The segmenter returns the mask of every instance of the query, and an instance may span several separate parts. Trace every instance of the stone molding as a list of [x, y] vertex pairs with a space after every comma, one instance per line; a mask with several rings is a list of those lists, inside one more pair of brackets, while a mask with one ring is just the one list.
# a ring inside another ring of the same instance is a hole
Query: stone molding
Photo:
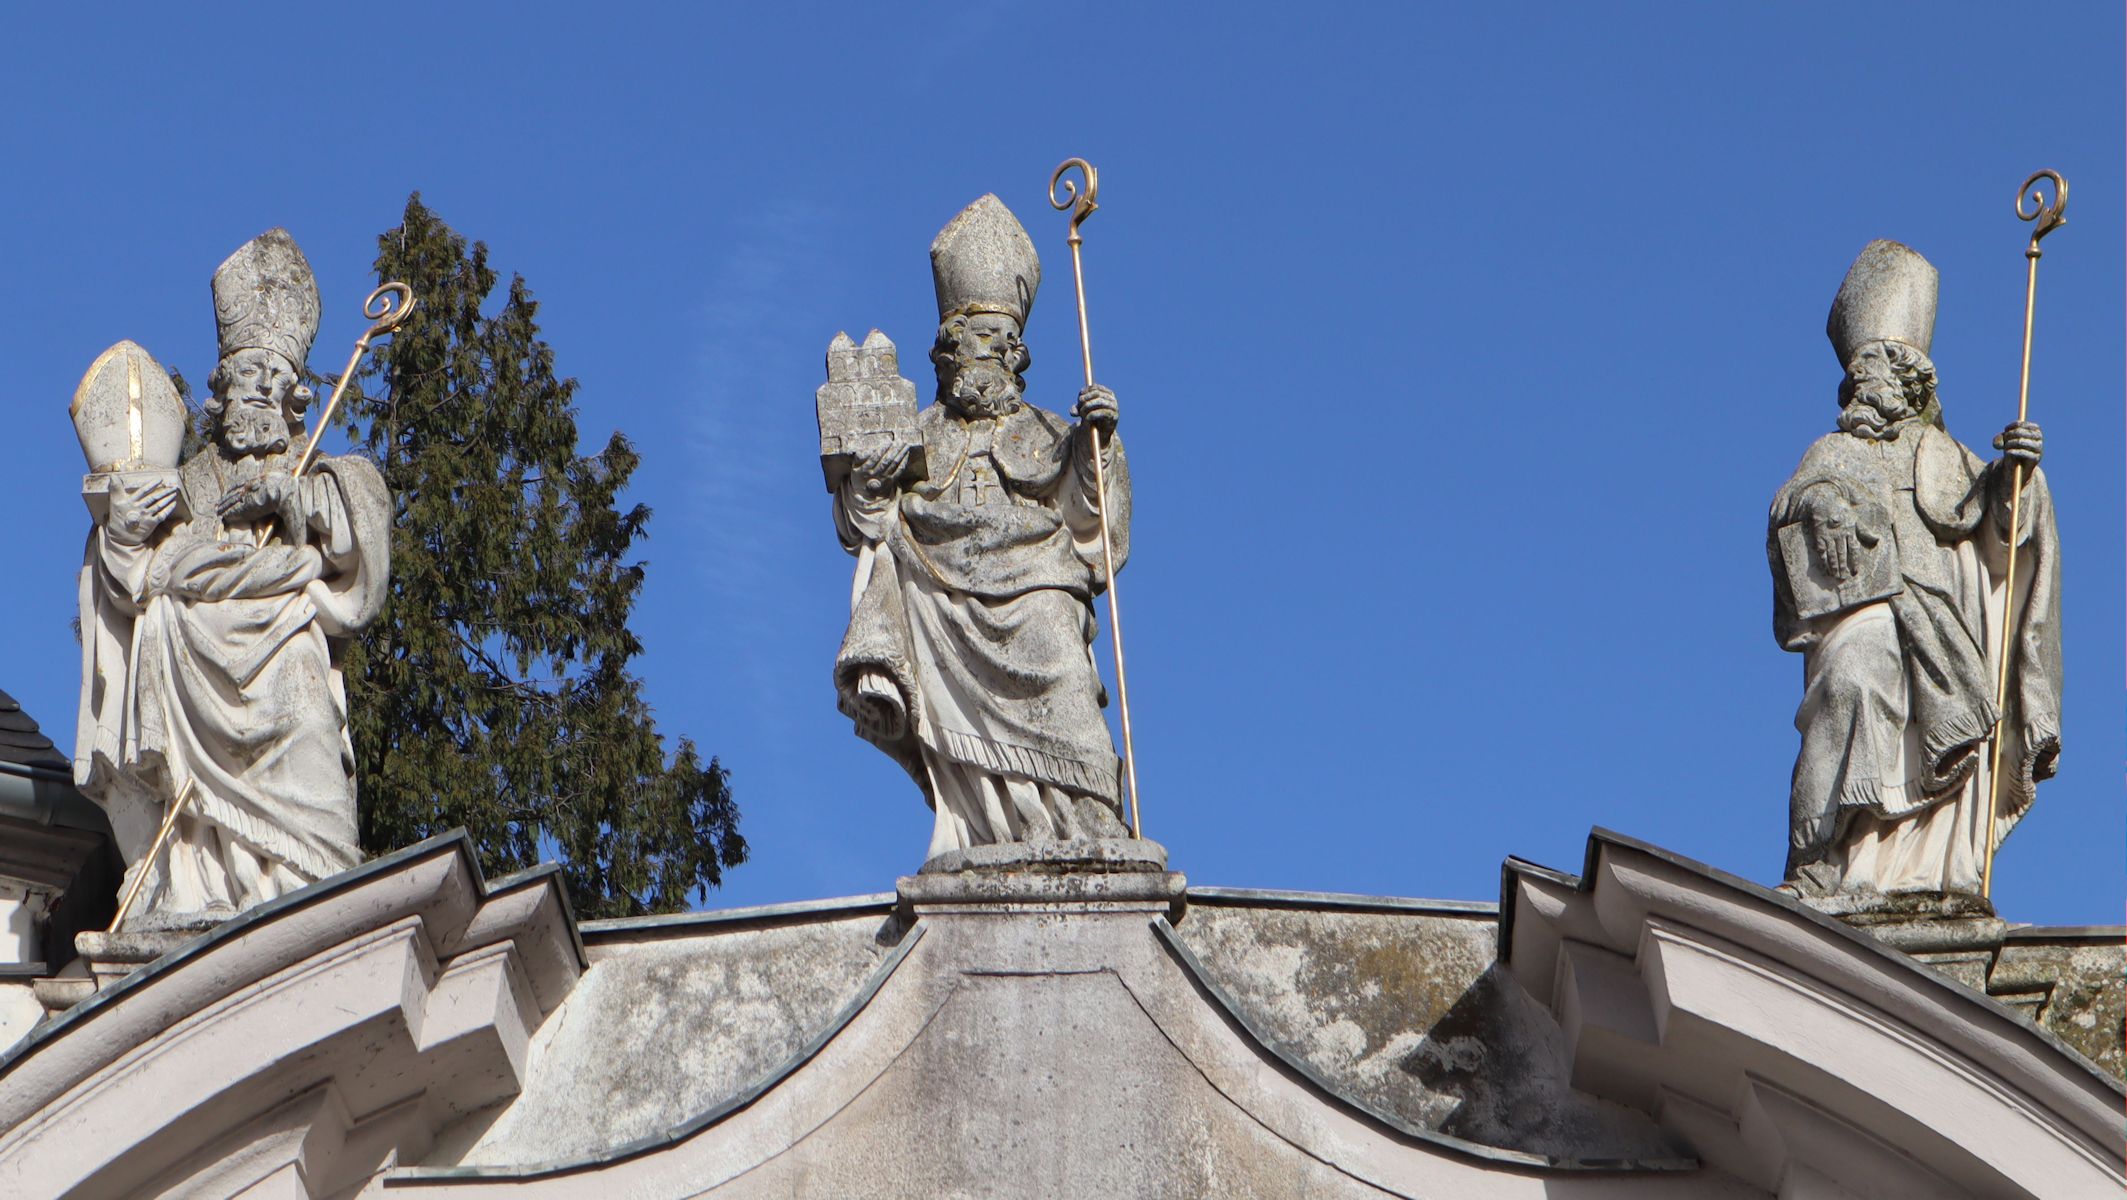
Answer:
[[0, 1195], [124, 1195], [160, 1191], [173, 1180], [198, 1179], [194, 1194], [233, 1194], [253, 1186], [284, 1188], [272, 1194], [333, 1195], [426, 1146], [433, 1131], [516, 1094], [531, 1036], [586, 965], [557, 872], [541, 870], [486, 884], [463, 833], [434, 838], [253, 910], [134, 971], [40, 1029], [0, 1062]]
[[2127, 1182], [2118, 1149], [2127, 1139], [2120, 1084], [2022, 1015], [1789, 898], [1600, 829], [1591, 836], [1586, 872], [1577, 879], [1510, 859], [1503, 874], [1501, 959], [1532, 994], [1548, 1002], [1567, 1033], [1575, 1087], [1650, 1111], [1711, 1164], [1778, 1195], [1809, 1195], [1820, 1178], [1853, 1194], [1925, 1197], [2115, 1195]]

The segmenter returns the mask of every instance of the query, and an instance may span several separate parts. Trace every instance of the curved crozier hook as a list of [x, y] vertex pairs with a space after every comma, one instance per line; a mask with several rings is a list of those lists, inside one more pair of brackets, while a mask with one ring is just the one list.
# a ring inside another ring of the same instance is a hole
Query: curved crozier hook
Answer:
[[408, 318], [416, 303], [411, 287], [403, 282], [392, 281], [382, 284], [365, 299], [363, 307], [364, 315], [373, 321], [366, 337], [384, 336], [391, 333]]
[[[1049, 187], [1049, 200], [1053, 208], [1060, 210], [1072, 210], [1071, 228], [1074, 235], [1078, 225], [1097, 209], [1098, 174], [1096, 168], [1083, 158], [1073, 157], [1064, 161], [1053, 172]], [[1075, 167], [1083, 175], [1084, 187], [1082, 192], [1077, 181], [1063, 177]], [[1059, 183], [1062, 189], [1059, 196]]]
[[[2067, 182], [2057, 171], [2040, 170], [2026, 180], [2017, 194], [2016, 206], [2019, 219], [2038, 222], [2031, 236], [2031, 247], [2035, 250], [2040, 239], [2065, 222], [2065, 208], [2068, 192]], [[2050, 181], [2052, 194], [2048, 196], [2041, 185]]]

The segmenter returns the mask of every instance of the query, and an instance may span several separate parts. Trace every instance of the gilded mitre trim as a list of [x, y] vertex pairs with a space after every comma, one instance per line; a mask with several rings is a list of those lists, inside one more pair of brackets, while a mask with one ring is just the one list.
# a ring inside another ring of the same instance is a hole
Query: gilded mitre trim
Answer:
[[266, 349], [282, 354], [299, 373], [303, 369], [319, 323], [320, 303], [314, 272], [287, 230], [275, 227], [237, 248], [215, 271], [212, 281], [220, 354], [223, 358], [242, 349]]
[[1016, 217], [993, 193], [981, 197], [954, 217], [935, 238], [930, 250], [940, 321], [959, 314], [992, 313], [1013, 317], [1023, 329], [1040, 282], [1040, 264], [1033, 243]]
[[1827, 321], [1827, 333], [1843, 367], [1849, 364], [1857, 350], [1874, 341], [1898, 341], [1924, 354], [1929, 353], [1935, 321], [1939, 278], [1937, 269], [1915, 250], [1895, 241], [1880, 239], [1869, 242], [1854, 262], [1837, 294]]

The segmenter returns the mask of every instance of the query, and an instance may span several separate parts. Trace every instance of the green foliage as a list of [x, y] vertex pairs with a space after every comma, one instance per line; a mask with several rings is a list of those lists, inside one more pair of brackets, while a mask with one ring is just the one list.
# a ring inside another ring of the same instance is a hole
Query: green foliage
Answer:
[[573, 380], [559, 377], [535, 322], [537, 307], [522, 279], [513, 277], [498, 311], [482, 313], [497, 281], [482, 243], [469, 246], [414, 194], [400, 226], [380, 236], [377, 275], [410, 283], [419, 302], [414, 315], [373, 356], [344, 401], [352, 442], [379, 465], [396, 504], [390, 601], [383, 615], [346, 656], [365, 847], [383, 851], [461, 825], [470, 831], [490, 872], [512, 871], [558, 855], [579, 914], [602, 917], [680, 910], [747, 857], [725, 771], [683, 737], [669, 760], [629, 661], [643, 648], [626, 624], [645, 571], [628, 557], [650, 514], [645, 506], [616, 507], [639, 456], [618, 431], [596, 455], [578, 454]]

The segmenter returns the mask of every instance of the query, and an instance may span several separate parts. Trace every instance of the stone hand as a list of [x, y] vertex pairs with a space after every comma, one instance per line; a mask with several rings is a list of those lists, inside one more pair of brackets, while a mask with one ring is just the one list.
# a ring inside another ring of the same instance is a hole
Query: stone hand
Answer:
[[243, 521], [278, 512], [295, 491], [296, 481], [287, 471], [275, 470], [227, 492], [217, 504], [217, 512], [224, 520]]
[[1117, 425], [1119, 413], [1115, 394], [1105, 387], [1095, 384], [1082, 389], [1072, 414], [1082, 421], [1098, 429], [1104, 437], [1112, 436]]
[[1828, 574], [1837, 580], [1844, 581], [1858, 576], [1863, 568], [1863, 540], [1857, 528], [1853, 509], [1844, 499], [1821, 491], [1812, 498], [1807, 509], [1812, 543], [1820, 562]]
[[2012, 423], [1992, 441], [1993, 446], [2002, 451], [2005, 459], [2023, 466], [2027, 472], [2039, 465], [2043, 450], [2043, 438], [2041, 428], [2035, 423], [2026, 421]]
[[123, 486], [110, 492], [110, 508], [106, 526], [107, 534], [122, 545], [142, 545], [174, 511], [179, 493], [178, 487], [169, 481], [146, 484], [138, 490]]
[[857, 451], [854, 466], [855, 473], [867, 492], [875, 494], [885, 491], [899, 478], [906, 465], [911, 447], [905, 444], [889, 443]]

